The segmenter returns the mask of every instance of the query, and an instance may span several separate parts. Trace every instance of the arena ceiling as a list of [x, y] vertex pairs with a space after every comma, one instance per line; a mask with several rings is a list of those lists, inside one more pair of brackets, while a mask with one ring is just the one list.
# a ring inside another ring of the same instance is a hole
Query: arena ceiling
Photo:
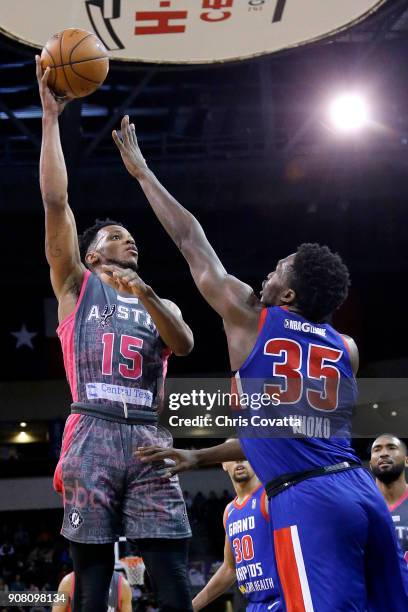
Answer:
[[[115, 154], [110, 135], [111, 129], [117, 126], [123, 113], [127, 112], [135, 123], [144, 153], [151, 159], [257, 159], [272, 156], [279, 158], [290, 154], [323, 155], [331, 134], [323, 119], [326, 97], [337, 88], [361, 85], [367, 88], [375, 102], [377, 115], [386, 129], [374, 131], [367, 139], [364, 147], [399, 159], [408, 141], [408, 121], [404, 109], [408, 80], [406, 65], [408, 29], [408, 8], [405, 0], [390, 0], [378, 13], [346, 33], [328, 41], [292, 51], [246, 61], [208, 67], [143, 65], [112, 62], [108, 80], [97, 93], [82, 101], [71, 104], [64, 113], [62, 121], [64, 144], [68, 164], [97, 164], [110, 161]], [[33, 50], [1, 36], [0, 43], [0, 166], [37, 164], [40, 144], [41, 113], [35, 79]]]

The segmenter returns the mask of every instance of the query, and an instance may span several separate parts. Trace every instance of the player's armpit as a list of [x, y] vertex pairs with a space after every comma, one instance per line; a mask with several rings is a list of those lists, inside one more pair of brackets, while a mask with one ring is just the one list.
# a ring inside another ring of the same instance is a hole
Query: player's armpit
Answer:
[[49, 207], [45, 206], [45, 216], [46, 236], [45, 247], [47, 260], [50, 266], [51, 274], [51, 280], [54, 292], [58, 299], [66, 289], [68, 284], [70, 285], [77, 284], [80, 286], [85, 272], [85, 268], [81, 262], [77, 235], [76, 226], [73, 214], [68, 204], [63, 207]]

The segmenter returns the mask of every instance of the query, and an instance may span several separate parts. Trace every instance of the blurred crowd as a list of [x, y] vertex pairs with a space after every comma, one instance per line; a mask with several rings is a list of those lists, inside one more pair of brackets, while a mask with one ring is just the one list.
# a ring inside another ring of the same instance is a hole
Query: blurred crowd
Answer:
[[[69, 553], [69, 543], [60, 534], [62, 518], [62, 510], [39, 510], [20, 512], [2, 512], [0, 523], [0, 591], [10, 591], [21, 592], [26, 591], [45, 592], [56, 591], [59, 583], [64, 576], [73, 569]], [[218, 496], [213, 490], [207, 496], [200, 492], [193, 496], [187, 491], [184, 492], [187, 510], [193, 533], [190, 554], [191, 563], [190, 574], [193, 590], [201, 588], [223, 557], [224, 536], [223, 523], [223, 512], [232, 495], [225, 490]], [[134, 610], [154, 612], [155, 604], [149, 592], [148, 582], [144, 587], [133, 587]], [[35, 607], [31, 611], [39, 612], [47, 608]], [[0, 612], [4, 612], [7, 608], [0, 608]], [[16, 611], [17, 607], [9, 609]]]

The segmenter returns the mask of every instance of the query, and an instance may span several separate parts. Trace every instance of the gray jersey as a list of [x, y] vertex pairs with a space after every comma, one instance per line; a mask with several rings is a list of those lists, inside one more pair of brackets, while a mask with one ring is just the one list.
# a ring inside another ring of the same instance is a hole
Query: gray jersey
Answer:
[[408, 489], [396, 503], [389, 507], [396, 531], [397, 537], [407, 562], [408, 562]]
[[64, 362], [74, 401], [93, 405], [103, 410], [104, 405], [128, 406], [135, 409], [152, 411], [160, 408], [163, 392], [163, 384], [170, 352], [159, 336], [157, 329], [150, 315], [136, 297], [122, 296], [109, 286], [101, 281], [97, 275], [87, 272], [84, 279], [76, 310], [58, 328], [64, 355]]

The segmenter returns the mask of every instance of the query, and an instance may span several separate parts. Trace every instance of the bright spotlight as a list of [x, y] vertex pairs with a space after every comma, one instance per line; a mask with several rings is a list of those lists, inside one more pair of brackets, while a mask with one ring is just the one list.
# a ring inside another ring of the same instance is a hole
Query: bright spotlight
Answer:
[[349, 132], [356, 131], [365, 126], [368, 122], [369, 117], [368, 108], [365, 100], [360, 94], [344, 94], [334, 99], [331, 104], [329, 110], [329, 114], [332, 124], [338, 131]]

